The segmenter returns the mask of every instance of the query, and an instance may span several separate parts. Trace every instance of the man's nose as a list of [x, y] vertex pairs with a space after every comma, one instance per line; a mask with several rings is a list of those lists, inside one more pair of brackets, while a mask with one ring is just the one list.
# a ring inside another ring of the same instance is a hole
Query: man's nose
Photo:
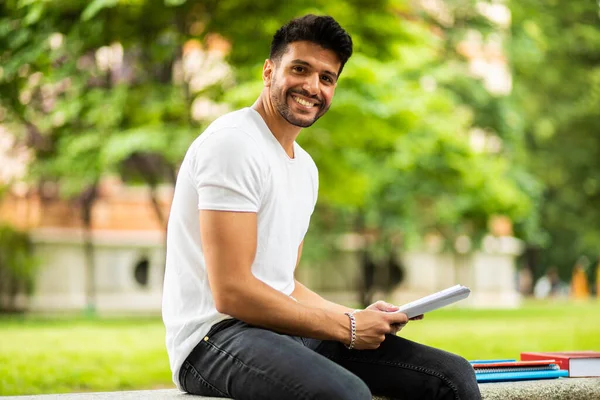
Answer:
[[316, 73], [307, 76], [304, 82], [303, 89], [308, 92], [311, 96], [317, 95], [319, 91], [319, 83], [320, 85], [319, 75]]

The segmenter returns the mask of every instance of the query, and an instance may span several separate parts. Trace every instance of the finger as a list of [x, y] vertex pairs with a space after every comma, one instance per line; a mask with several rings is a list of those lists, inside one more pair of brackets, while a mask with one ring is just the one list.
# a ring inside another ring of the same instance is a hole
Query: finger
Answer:
[[389, 318], [388, 320], [390, 324], [406, 324], [409, 320], [406, 314], [404, 313], [398, 312], [394, 312], [396, 313], [391, 313], [389, 314]]
[[396, 334], [402, 330], [406, 325], [406, 323], [402, 324], [397, 324]]
[[399, 324], [391, 324], [390, 327], [390, 334], [394, 335], [398, 332], [399, 328]]
[[381, 304], [384, 301], [378, 301], [374, 303], [373, 303], [366, 308], [369, 310], [380, 310]]
[[391, 334], [396, 335], [400, 330], [401, 332], [402, 328], [407, 324], [392, 324], [391, 327]]
[[384, 301], [376, 301], [378, 302], [374, 303], [375, 308], [381, 311], [388, 312], [392, 312], [396, 311], [400, 308], [399, 307], [390, 303], [388, 303]]

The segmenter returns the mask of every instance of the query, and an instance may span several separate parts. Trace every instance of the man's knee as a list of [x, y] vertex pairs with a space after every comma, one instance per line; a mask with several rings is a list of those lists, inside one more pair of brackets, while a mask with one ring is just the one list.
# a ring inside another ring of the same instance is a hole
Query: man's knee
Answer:
[[465, 358], [451, 353], [446, 361], [446, 372], [449, 376], [452, 384], [457, 392], [457, 394], [460, 399], [472, 400], [480, 399], [481, 397], [473, 368], [469, 362]]
[[329, 400], [333, 399], [346, 400], [371, 400], [372, 396], [371, 392], [366, 384], [361, 379], [353, 375], [342, 377], [344, 378], [329, 381], [314, 388], [313, 397], [316, 400]]
[[458, 371], [462, 372], [467, 371], [472, 372], [473, 370], [471, 364], [463, 357], [452, 353], [448, 353], [448, 358], [446, 361], [448, 366], [450, 370]]

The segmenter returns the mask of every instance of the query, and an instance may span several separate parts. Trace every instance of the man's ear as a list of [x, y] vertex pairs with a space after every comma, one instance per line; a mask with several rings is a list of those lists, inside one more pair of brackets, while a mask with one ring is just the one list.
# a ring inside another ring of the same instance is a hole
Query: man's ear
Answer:
[[263, 81], [265, 87], [269, 87], [271, 85], [272, 75], [274, 71], [274, 64], [272, 60], [268, 59], [266, 59], [264, 64], [263, 67], [263, 71], [262, 75]]

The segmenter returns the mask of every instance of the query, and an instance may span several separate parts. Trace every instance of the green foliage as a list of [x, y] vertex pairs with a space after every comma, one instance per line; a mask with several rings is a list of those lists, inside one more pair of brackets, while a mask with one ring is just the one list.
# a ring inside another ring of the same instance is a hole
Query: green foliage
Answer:
[[[468, 72], [467, 63], [455, 50], [469, 30], [498, 35], [500, 31], [479, 14], [474, 1], [452, 2], [447, 8], [456, 25], [441, 23], [409, 2], [385, 0], [327, 2], [279, 1], [254, 2], [242, 0], [172, 1], [97, 0], [90, 2], [5, 2], [0, 27], [0, 59], [3, 63], [0, 104], [8, 110], [10, 118], [26, 126], [26, 138], [37, 154], [31, 177], [59, 182], [63, 196], [73, 197], [95, 185], [102, 176], [115, 173], [154, 186], [158, 180], [171, 180], [190, 142], [209, 121], [192, 119], [192, 103], [204, 97], [231, 108], [250, 105], [262, 89], [259, 76], [274, 31], [286, 20], [309, 12], [333, 15], [352, 35], [356, 51], [342, 74], [331, 111], [311, 129], [300, 135], [300, 143], [311, 153], [320, 169], [320, 207], [314, 219], [327, 219], [327, 214], [344, 215], [335, 231], [365, 229], [381, 232], [383, 237], [402, 232], [405, 245], [430, 232], [441, 234], [451, 243], [457, 235], [481, 236], [486, 230], [489, 216], [501, 213], [536, 230], [536, 219], [531, 217], [538, 189], [534, 180], [521, 168], [521, 136], [515, 132], [519, 122], [511, 103], [488, 93]], [[227, 60], [234, 74], [195, 90], [181, 74], [184, 45], [207, 46], [217, 33], [232, 44]], [[497, 134], [506, 142], [501, 153], [477, 153], [469, 144], [470, 132], [475, 126]], [[115, 54], [121, 54], [119, 62], [110, 61]]]
[[526, 139], [526, 161], [529, 168], [543, 183], [545, 190], [539, 204], [541, 226], [546, 235], [533, 243], [538, 247], [537, 273], [541, 274], [545, 268], [553, 265], [559, 267], [563, 279], [569, 277], [572, 267], [582, 254], [594, 259], [598, 254], [600, 211], [596, 205], [600, 199], [600, 145], [598, 139], [598, 123], [600, 115], [600, 19], [598, 4], [594, 2], [571, 2], [563, 5], [553, 1], [511, 1], [510, 6], [513, 16], [513, 22], [509, 49], [515, 84], [512, 99], [517, 105]]
[[[497, 116], [491, 128], [481, 116], [509, 112], [499, 106], [486, 113], [485, 109], [494, 98], [469, 74], [464, 60], [458, 61], [455, 48], [461, 33], [471, 29], [492, 30], [467, 1], [455, 10], [465, 21], [463, 28], [447, 29], [443, 38], [432, 31], [433, 23], [421, 18], [416, 10], [403, 2], [382, 2], [369, 3], [369, 11], [362, 9], [367, 3], [347, 2], [358, 10], [350, 14], [336, 3], [318, 4], [309, 11], [332, 14], [351, 32], [356, 50], [342, 73], [331, 110], [312, 128], [301, 134], [299, 141], [312, 155], [320, 170], [320, 205], [316, 218], [320, 219], [333, 212], [341, 217], [342, 210], [350, 211], [365, 221], [364, 229], [374, 229], [384, 234], [401, 231], [407, 244], [430, 232], [440, 233], [451, 243], [460, 233], [478, 237], [487, 231], [487, 221], [490, 215], [504, 214], [519, 222], [528, 220], [535, 231], [535, 221], [531, 219], [533, 200], [539, 190], [535, 180], [524, 171], [511, 152], [521, 144], [510, 141], [501, 154], [476, 153], [469, 145], [469, 131], [474, 126], [505, 131], [508, 138], [512, 127], [500, 126], [505, 119]], [[262, 28], [252, 34], [248, 31], [256, 26], [221, 26], [220, 20], [230, 16], [220, 14], [210, 25], [232, 39], [234, 45], [231, 59], [238, 71], [238, 86], [227, 93], [225, 101], [238, 106], [250, 104], [262, 88], [255, 80], [260, 71], [255, 58], [245, 54], [266, 53], [268, 38]], [[426, 81], [437, 82], [437, 88], [430, 90], [423, 86]], [[345, 230], [356, 229], [353, 222], [345, 222]], [[358, 20], [350, 16], [357, 14], [369, 16]], [[397, 13], [412, 15], [406, 19], [398, 18]], [[313, 229], [313, 234], [324, 236], [323, 231]], [[308, 11], [299, 6], [295, 15]], [[289, 12], [296, 4], [292, 2], [285, 8]], [[464, 85], [450, 84], [460, 80]]]
[[99, 13], [102, 9], [115, 7], [119, 2], [119, 0], [92, 0], [89, 4], [82, 12], [81, 17], [83, 21], [87, 21], [91, 19]]
[[[35, 318], [4, 318], [0, 319], [0, 395], [21, 395], [53, 393], [150, 389], [173, 387], [167, 356], [164, 346], [164, 327], [159, 318], [95, 319], [64, 318], [51, 320]], [[564, 351], [576, 349], [596, 349], [600, 347], [600, 339], [597, 334], [600, 329], [600, 320], [596, 318], [598, 303], [528, 303], [519, 310], [442, 309], [428, 314], [423, 321], [410, 322], [400, 333], [409, 339], [457, 353], [469, 359], [494, 358], [516, 358], [521, 351]], [[32, 364], [43, 366], [44, 373], [31, 369]], [[540, 331], [553, 331], [553, 335], [539, 335]]]
[[[32, 144], [36, 157], [31, 176], [34, 180], [59, 182], [63, 197], [76, 197], [107, 174], [121, 173], [137, 181], [156, 184], [155, 171], [141, 170], [134, 174], [124, 172], [124, 166], [132, 158], [151, 154], [171, 176], [197, 129], [190, 117], [191, 98], [185, 85], [171, 83], [171, 71], [176, 60], [181, 57], [182, 34], [175, 23], [170, 30], [165, 28], [178, 21], [179, 9], [166, 8], [160, 3], [137, 1], [105, 1], [81, 2], [59, 1], [50, 5], [45, 2], [9, 2], [3, 5], [5, 17], [0, 18], [0, 60], [4, 60], [0, 82], [0, 103], [8, 112], [8, 118], [27, 127], [24, 140]], [[120, 53], [121, 61], [113, 59]], [[103, 51], [104, 65], [100, 62]]]
[[18, 306], [15, 302], [16, 298], [19, 294], [29, 294], [33, 291], [38, 263], [33, 255], [32, 243], [29, 237], [26, 233], [18, 231], [11, 227], [0, 224], [0, 311], [18, 311]]

